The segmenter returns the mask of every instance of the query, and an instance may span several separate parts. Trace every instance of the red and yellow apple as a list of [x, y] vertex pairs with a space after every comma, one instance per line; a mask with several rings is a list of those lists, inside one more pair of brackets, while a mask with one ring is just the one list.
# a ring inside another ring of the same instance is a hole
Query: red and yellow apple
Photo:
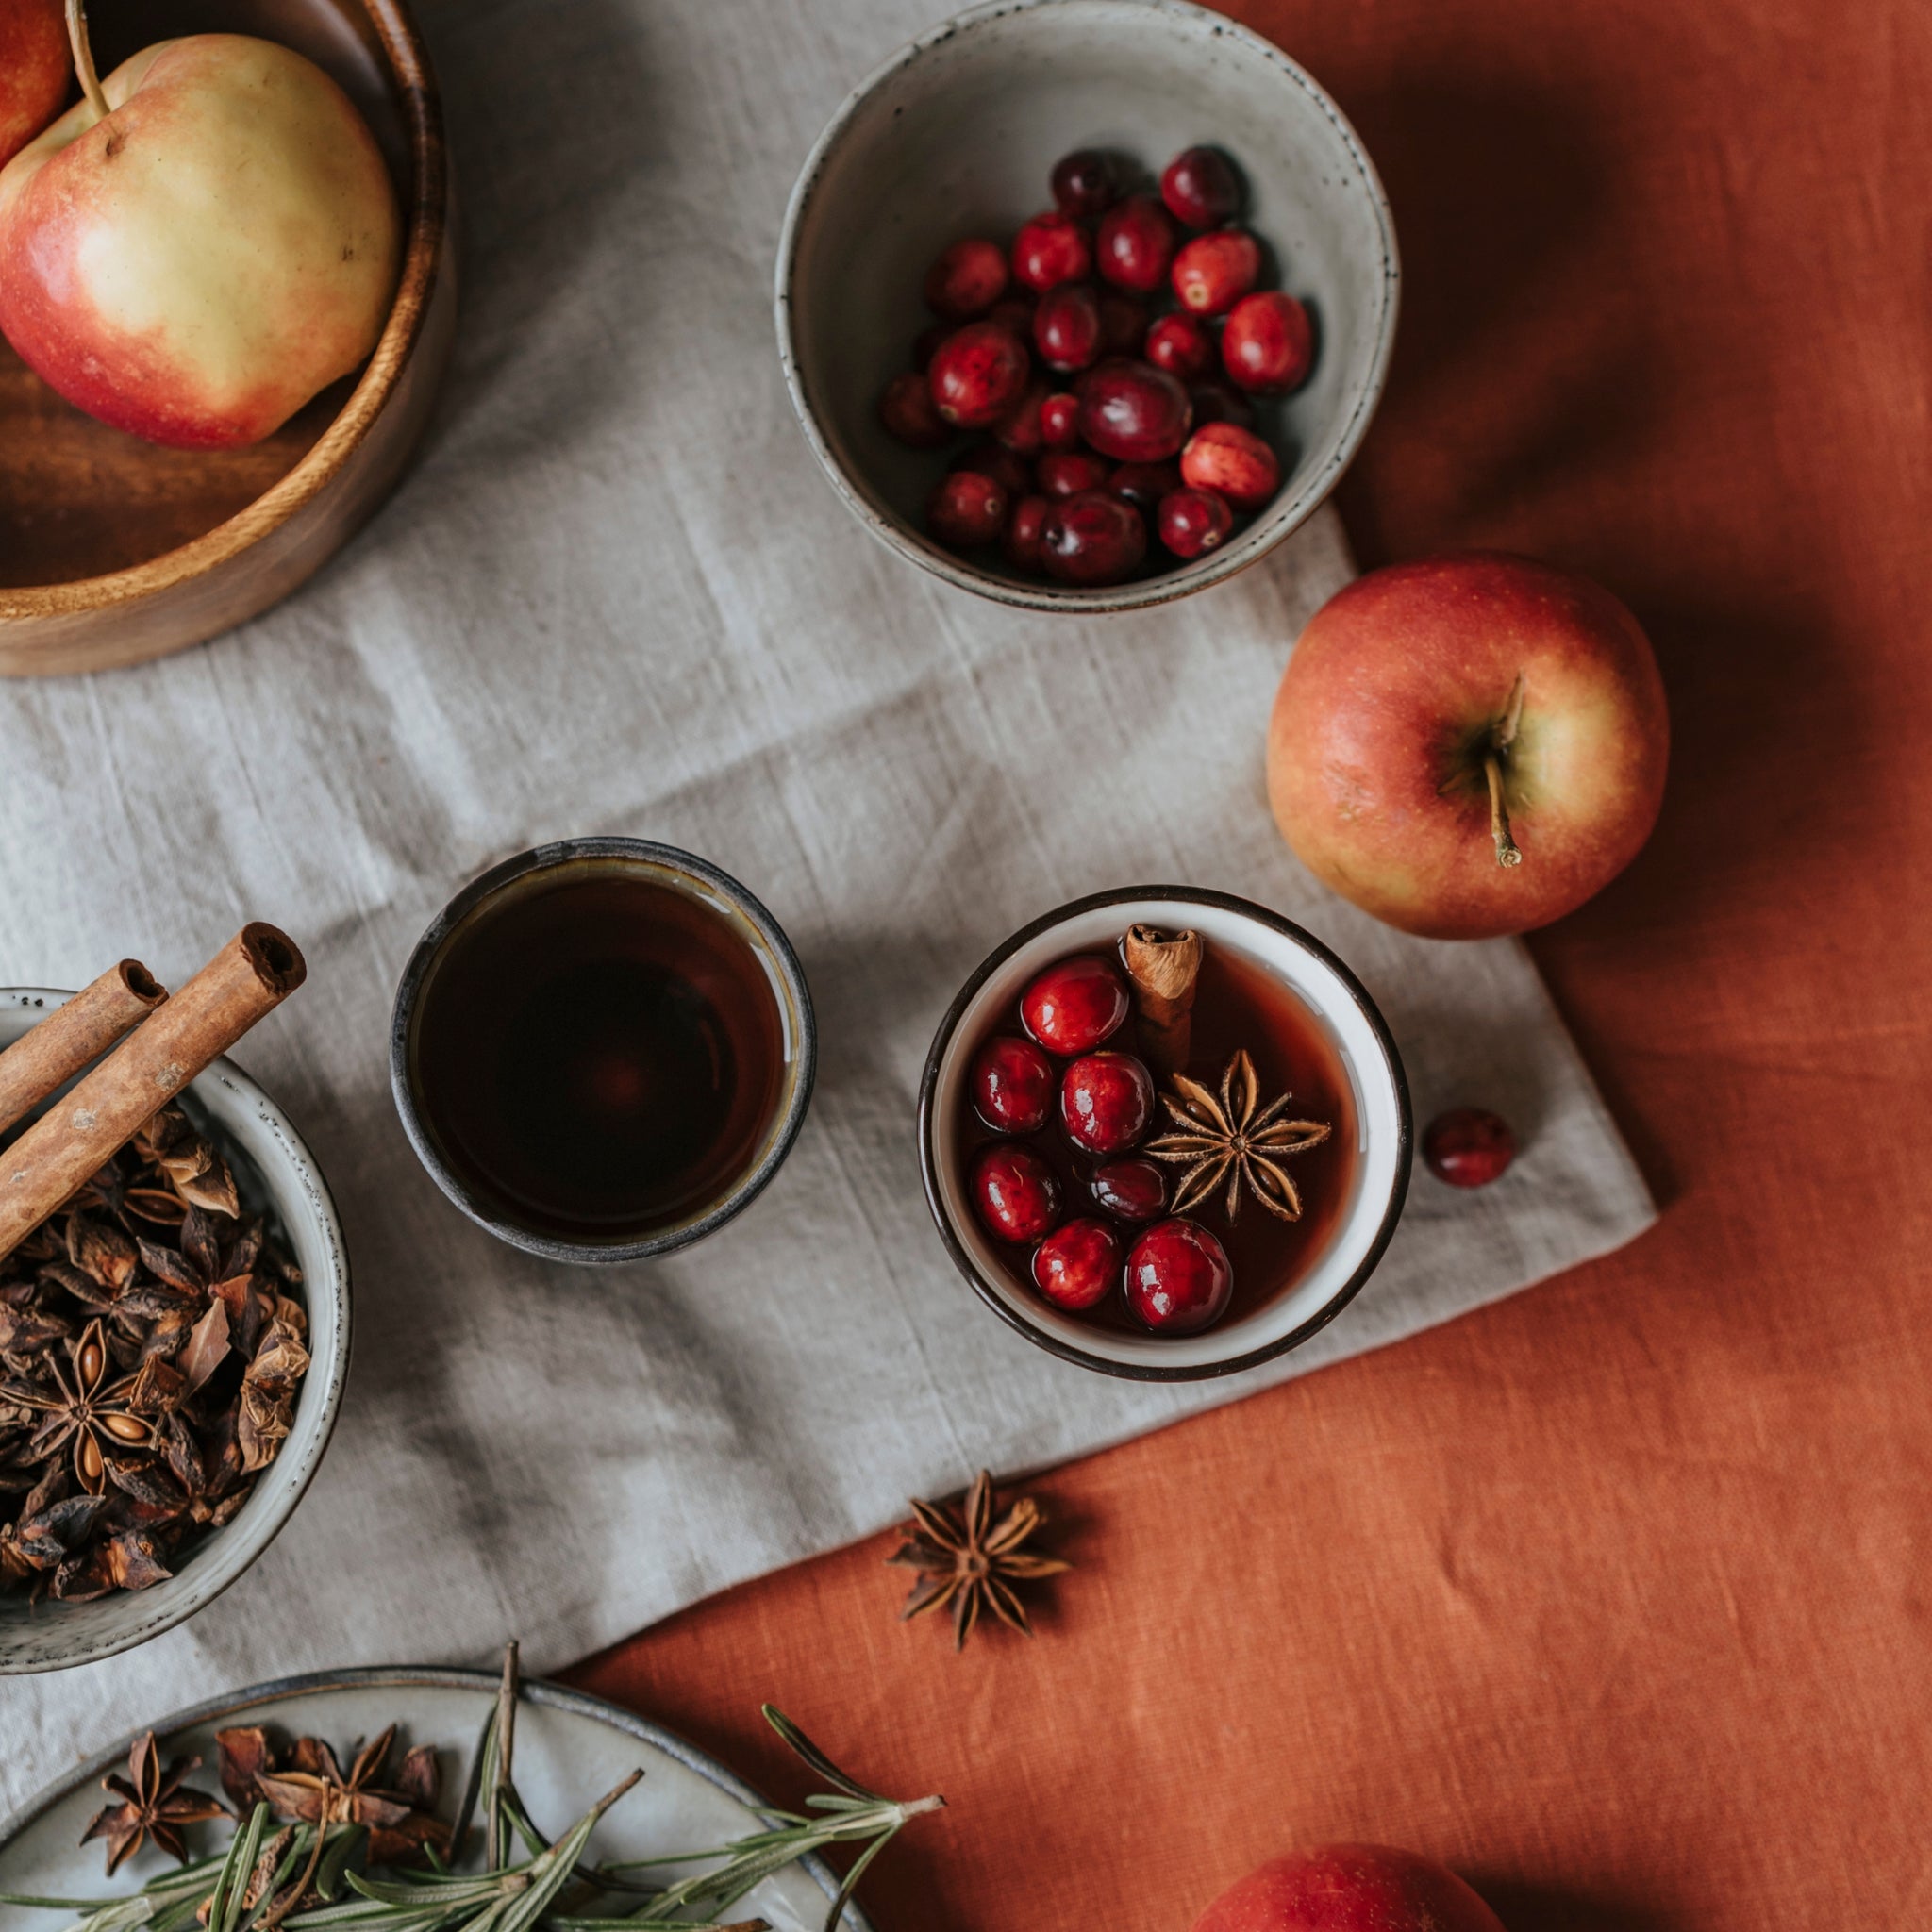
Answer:
[[319, 391], [366, 359], [380, 336], [397, 280], [401, 227], [393, 187], [371, 132], [347, 96], [319, 67], [288, 48], [249, 37], [213, 33], [158, 43], [132, 57], [100, 84], [81, 48], [84, 98], [0, 170], [0, 330], [25, 360], [62, 396], [103, 421], [156, 442], [190, 448], [253, 443], [273, 431]]
[[54, 119], [65, 97], [72, 75], [62, 0], [0, 0], [0, 164], [4, 164]]
[[1391, 925], [1435, 939], [1476, 939], [1525, 931], [1556, 920], [1594, 895], [1632, 860], [1653, 829], [1660, 806], [1670, 742], [1666, 702], [1654, 654], [1636, 620], [1615, 597], [1589, 579], [1518, 557], [1474, 553], [1385, 568], [1361, 576], [1319, 610], [1299, 640], [1277, 692], [1268, 734], [1268, 785], [1276, 823], [1297, 855], [1329, 887]]
[[1447, 1868], [1414, 1854], [1373, 1844], [1337, 1844], [1270, 1861], [1235, 1884], [1198, 1917], [1191, 1932], [1505, 1932], [1501, 1923], [1473, 1890]]

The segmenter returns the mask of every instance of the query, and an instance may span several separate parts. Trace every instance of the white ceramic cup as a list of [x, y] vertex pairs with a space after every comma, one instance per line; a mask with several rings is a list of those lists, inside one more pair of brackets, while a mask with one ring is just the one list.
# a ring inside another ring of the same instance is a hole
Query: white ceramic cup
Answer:
[[[268, 1210], [304, 1278], [311, 1363], [298, 1394], [293, 1425], [275, 1461], [258, 1475], [252, 1494], [233, 1521], [181, 1556], [175, 1575], [140, 1591], [117, 1591], [90, 1602], [42, 1601], [30, 1607], [24, 1595], [0, 1591], [0, 1674], [26, 1674], [92, 1662], [141, 1644], [190, 1618], [221, 1594], [269, 1545], [293, 1511], [318, 1468], [341, 1403], [350, 1348], [349, 1272], [335, 1206], [309, 1152], [282, 1110], [230, 1060], [217, 1060], [187, 1089], [191, 1111], [217, 1131], [247, 1207]], [[13, 1041], [71, 994], [43, 988], [0, 989], [0, 1049]]]
[[[920, 1158], [929, 1206], [955, 1262], [991, 1309], [1039, 1346], [1089, 1369], [1141, 1380], [1193, 1380], [1249, 1370], [1302, 1343], [1339, 1313], [1374, 1273], [1399, 1220], [1409, 1176], [1412, 1128], [1406, 1079], [1399, 1054], [1373, 1000], [1346, 966], [1314, 937], [1260, 906], [1229, 895], [1182, 887], [1154, 886], [1118, 890], [1072, 903], [1025, 926], [993, 953], [968, 980], [941, 1023], [927, 1058], [919, 1105]], [[1012, 1278], [1010, 1254], [986, 1235], [968, 1201], [959, 1129], [962, 1090], [975, 1047], [1042, 968], [1073, 953], [1108, 950], [1136, 922], [1170, 930], [1186, 929], [1261, 968], [1299, 997], [1332, 1043], [1352, 1087], [1359, 1139], [1349, 1199], [1327, 1241], [1288, 1291], [1251, 1313], [1186, 1337], [1145, 1336], [1099, 1325], [1060, 1310]]]
[[[863, 81], [834, 116], [805, 164], [787, 208], [776, 270], [776, 327], [788, 388], [810, 444], [842, 500], [880, 541], [952, 584], [1008, 604], [1040, 609], [1094, 611], [1142, 608], [1193, 592], [1253, 564], [1306, 520], [1333, 489], [1357, 448], [1384, 386], [1398, 310], [1399, 266], [1392, 220], [1374, 165], [1335, 101], [1283, 51], [1221, 15], [1178, 0], [994, 0], [932, 28]], [[1155, 175], [1179, 150], [1208, 142], [1228, 151], [1250, 189], [1243, 219], [1269, 250], [1277, 285], [1310, 307], [1318, 353], [1311, 378], [1295, 395], [1261, 407], [1262, 427], [1284, 457], [1282, 491], [1236, 538], [1200, 558], [1125, 584], [1082, 590], [1013, 575], [997, 558], [962, 559], [924, 534], [924, 503], [945, 467], [943, 456], [903, 448], [877, 423], [876, 399], [931, 318], [920, 293], [927, 266], [949, 242], [976, 232], [1003, 241], [1050, 203], [1049, 171], [1065, 152], [1088, 146], [1126, 153]]]

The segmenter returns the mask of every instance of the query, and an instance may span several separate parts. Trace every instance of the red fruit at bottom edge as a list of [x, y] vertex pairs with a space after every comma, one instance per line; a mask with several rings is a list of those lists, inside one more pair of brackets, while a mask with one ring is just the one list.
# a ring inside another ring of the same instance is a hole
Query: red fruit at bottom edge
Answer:
[[1034, 1040], [1052, 1052], [1070, 1058], [1091, 1052], [1113, 1034], [1127, 1018], [1130, 999], [1122, 974], [1110, 961], [1096, 955], [1075, 955], [1043, 969], [1024, 990], [1020, 1003], [1022, 1023]]
[[1232, 1269], [1224, 1251], [1214, 1234], [1191, 1220], [1172, 1219], [1156, 1224], [1139, 1238], [1129, 1255], [1124, 1274], [1125, 1296], [1131, 1312], [1148, 1328], [1161, 1333], [1191, 1334], [1208, 1327], [1224, 1311], [1232, 1291]]
[[1414, 1854], [1374, 1844], [1335, 1844], [1272, 1860], [1236, 1883], [1197, 1918], [1191, 1932], [1505, 1932], [1501, 1922], [1477, 1894], [1449, 1869]]
[[1031, 1133], [1044, 1126], [1050, 1114], [1057, 1084], [1053, 1063], [1039, 1044], [1014, 1034], [993, 1036], [974, 1057], [971, 1076], [974, 1109], [982, 1121], [998, 1131], [1012, 1134]]
[[1065, 451], [1047, 451], [1035, 465], [1039, 490], [1051, 499], [1067, 499], [1077, 493], [1104, 488], [1111, 467], [1102, 458], [1083, 450], [1075, 449]]
[[1055, 504], [1044, 522], [1041, 534], [1041, 563], [1048, 575], [1063, 582], [1087, 587], [1110, 585], [1129, 578], [1146, 557], [1146, 526], [1141, 512], [1129, 503], [1098, 490], [1087, 490]]
[[1041, 494], [1026, 494], [1011, 504], [1002, 540], [1002, 551], [1007, 560], [1017, 569], [1036, 571], [1041, 569], [1041, 544], [1044, 519], [1051, 507], [1050, 499]]
[[1222, 361], [1230, 379], [1248, 391], [1266, 394], [1284, 394], [1301, 386], [1312, 368], [1314, 348], [1312, 325], [1306, 307], [1293, 297], [1274, 291], [1248, 295], [1234, 306], [1224, 327], [1221, 345]]
[[1167, 1201], [1167, 1180], [1159, 1165], [1146, 1158], [1127, 1158], [1108, 1162], [1094, 1171], [1090, 1189], [1098, 1207], [1117, 1219], [1137, 1224], [1155, 1221], [1164, 1213]]
[[929, 531], [941, 542], [954, 549], [971, 549], [991, 542], [1000, 535], [1007, 512], [1008, 494], [996, 480], [977, 471], [964, 470], [949, 473], [935, 490], [927, 505], [926, 521]]
[[1123, 1153], [1136, 1143], [1145, 1132], [1155, 1110], [1155, 1090], [1151, 1074], [1143, 1062], [1129, 1054], [1104, 1051], [1083, 1056], [1067, 1068], [1060, 1081], [1060, 1119], [1068, 1137], [1085, 1152], [1102, 1156]]
[[1075, 450], [1078, 444], [1078, 398], [1069, 392], [1062, 391], [1049, 394], [1041, 404], [1040, 420], [1043, 446], [1053, 452], [1068, 452]]
[[898, 441], [915, 449], [936, 448], [951, 439], [954, 431], [939, 417], [924, 375], [908, 371], [893, 378], [880, 396], [878, 414], [882, 425]]
[[1180, 468], [1185, 482], [1192, 488], [1212, 491], [1226, 498], [1238, 509], [1257, 509], [1273, 498], [1280, 487], [1280, 466], [1272, 448], [1260, 437], [1231, 423], [1212, 423], [1195, 431], [1181, 452]]
[[975, 1211], [986, 1228], [999, 1240], [1014, 1242], [1036, 1241], [1051, 1230], [1058, 1215], [1059, 1183], [1041, 1157], [1022, 1146], [996, 1142], [983, 1151], [973, 1168], [970, 1191]]
[[970, 324], [951, 334], [936, 350], [926, 372], [933, 401], [941, 418], [958, 428], [990, 428], [1022, 396], [1030, 372], [1027, 348], [1010, 329], [991, 319]]
[[1091, 1217], [1067, 1222], [1048, 1235], [1035, 1251], [1031, 1265], [1032, 1278], [1042, 1295], [1060, 1307], [1079, 1311], [1095, 1306], [1112, 1291], [1120, 1279], [1122, 1246], [1118, 1234], [1105, 1223]]
[[1156, 531], [1162, 545], [1176, 557], [1191, 559], [1221, 546], [1233, 528], [1234, 514], [1226, 500], [1212, 491], [1187, 488], [1161, 497], [1156, 512]]
[[1423, 1149], [1426, 1165], [1441, 1181], [1462, 1188], [1483, 1187], [1498, 1179], [1513, 1161], [1517, 1150], [1513, 1131], [1500, 1116], [1483, 1109], [1458, 1108], [1441, 1114], [1424, 1131]]

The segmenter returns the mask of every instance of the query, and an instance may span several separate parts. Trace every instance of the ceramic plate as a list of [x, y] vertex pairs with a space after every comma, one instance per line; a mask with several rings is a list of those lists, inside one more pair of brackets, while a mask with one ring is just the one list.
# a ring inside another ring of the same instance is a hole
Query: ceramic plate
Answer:
[[[541, 1682], [525, 1683], [516, 1726], [515, 1771], [517, 1786], [540, 1828], [557, 1835], [634, 1768], [646, 1775], [601, 1822], [585, 1855], [589, 1860], [634, 1857], [724, 1841], [759, 1828], [759, 1796], [724, 1769], [674, 1735], [598, 1699]], [[214, 1732], [228, 1725], [259, 1724], [331, 1741], [340, 1751], [398, 1721], [401, 1745], [434, 1744], [442, 1778], [441, 1814], [452, 1818], [497, 1683], [491, 1674], [458, 1670], [381, 1669], [319, 1674], [244, 1690], [179, 1714], [156, 1726], [162, 1757], [198, 1752], [205, 1764], [190, 1782], [218, 1790]], [[125, 1742], [61, 1779], [0, 1828], [0, 1890], [88, 1899], [131, 1892], [173, 1862], [147, 1845], [108, 1882], [101, 1843], [79, 1846], [80, 1834], [106, 1800], [97, 1780], [125, 1764]], [[735, 1908], [738, 1916], [763, 1916], [777, 1932], [819, 1932], [837, 1886], [829, 1868], [814, 1858], [783, 1869]], [[8, 1932], [62, 1932], [74, 1915], [4, 1908]], [[848, 1932], [872, 1932], [856, 1904], [844, 1915]]]

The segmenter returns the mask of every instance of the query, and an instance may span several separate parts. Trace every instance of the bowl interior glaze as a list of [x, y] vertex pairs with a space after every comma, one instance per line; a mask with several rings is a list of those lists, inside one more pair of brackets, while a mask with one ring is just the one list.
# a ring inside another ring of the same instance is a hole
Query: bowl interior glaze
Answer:
[[[816, 453], [846, 502], [880, 540], [952, 583], [1032, 608], [1089, 610], [1142, 607], [1198, 590], [1252, 563], [1314, 511], [1354, 454], [1382, 387], [1396, 322], [1398, 266], [1391, 219], [1373, 165], [1335, 103], [1279, 49], [1221, 16], [1172, 0], [999, 0], [931, 31], [866, 80], [826, 129], [794, 190], [779, 254], [776, 323], [793, 400]], [[1062, 153], [1087, 145], [1123, 151], [1154, 174], [1182, 147], [1219, 143], [1240, 161], [1251, 192], [1244, 218], [1271, 251], [1268, 280], [1307, 302], [1317, 325], [1315, 373], [1300, 393], [1263, 408], [1264, 426], [1285, 459], [1281, 494], [1225, 548], [1156, 576], [1102, 590], [1058, 587], [1009, 575], [997, 560], [965, 562], [924, 536], [923, 509], [944, 457], [904, 449], [876, 422], [875, 400], [889, 377], [908, 366], [911, 341], [932, 320], [920, 296], [925, 268], [947, 242], [976, 232], [1006, 242], [1028, 216], [1050, 205], [1048, 172]]]

